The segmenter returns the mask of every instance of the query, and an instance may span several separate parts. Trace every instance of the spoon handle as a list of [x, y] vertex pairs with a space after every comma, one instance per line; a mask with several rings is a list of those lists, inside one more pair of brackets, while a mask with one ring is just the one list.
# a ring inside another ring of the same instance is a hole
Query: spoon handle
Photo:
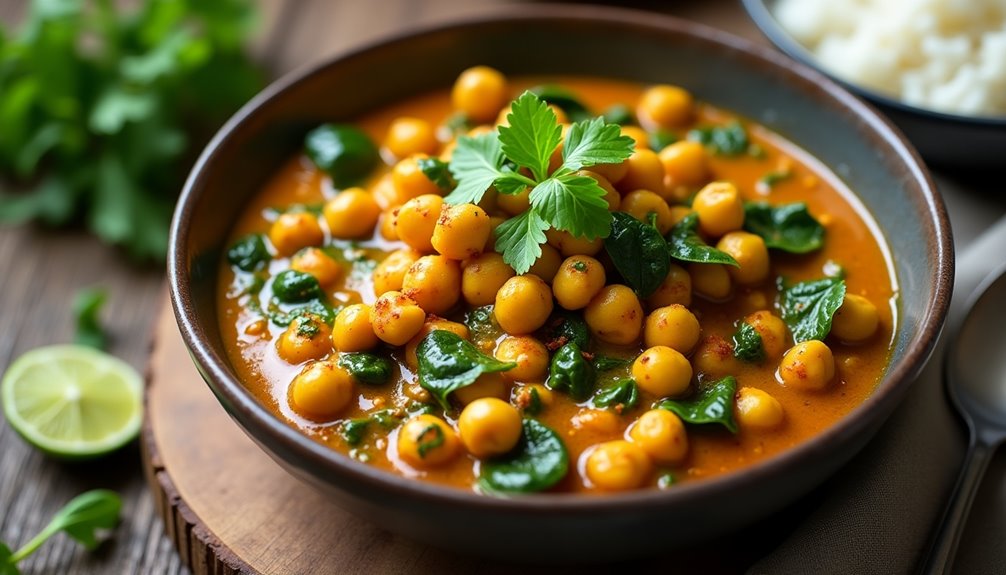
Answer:
[[927, 575], [939, 575], [950, 572], [953, 559], [966, 523], [966, 519], [971, 507], [985, 471], [991, 459], [993, 447], [978, 441], [973, 435], [959, 476], [930, 549], [926, 563], [921, 572]]

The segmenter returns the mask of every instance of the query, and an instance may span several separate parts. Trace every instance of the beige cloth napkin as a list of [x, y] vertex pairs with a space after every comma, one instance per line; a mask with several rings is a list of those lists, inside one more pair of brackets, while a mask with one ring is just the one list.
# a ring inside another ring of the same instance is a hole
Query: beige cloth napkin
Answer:
[[[945, 333], [931, 360], [902, 405], [879, 432], [874, 440], [854, 459], [822, 487], [770, 521], [789, 534], [776, 548], [748, 571], [753, 574], [888, 574], [911, 573], [919, 568], [933, 529], [940, 519], [966, 450], [966, 429], [946, 399], [942, 377], [944, 348], [953, 334]], [[1001, 452], [993, 460], [978, 495], [957, 556], [953, 572], [965, 574], [1006, 573], [1006, 454]], [[981, 280], [1006, 259], [1006, 217], [958, 254], [955, 289], [948, 325], [961, 316]]]

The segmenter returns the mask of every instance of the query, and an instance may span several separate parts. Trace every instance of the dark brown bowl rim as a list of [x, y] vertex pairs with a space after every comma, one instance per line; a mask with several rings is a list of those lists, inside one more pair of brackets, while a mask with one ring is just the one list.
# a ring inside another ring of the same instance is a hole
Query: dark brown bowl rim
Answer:
[[[796, 469], [807, 459], [828, 453], [834, 443], [846, 444], [867, 430], [875, 420], [889, 414], [925, 364], [937, 340], [949, 303], [953, 278], [953, 248], [946, 209], [916, 151], [891, 124], [870, 107], [815, 70], [795, 63], [777, 52], [707, 26], [669, 16], [619, 8], [588, 6], [539, 5], [522, 7], [519, 12], [501, 9], [440, 23], [425, 25], [380, 39], [286, 75], [263, 90], [231, 118], [213, 138], [195, 164], [185, 184], [172, 222], [168, 266], [170, 299], [184, 341], [205, 380], [224, 405], [242, 425], [257, 426], [299, 460], [311, 462], [371, 486], [379, 492], [425, 498], [428, 503], [459, 503], [474, 510], [533, 514], [627, 512], [663, 507], [692, 498], [704, 498], [753, 485]], [[773, 67], [830, 101], [831, 106], [859, 116], [896, 154], [921, 190], [920, 199], [932, 215], [934, 227], [925, 239], [937, 257], [934, 297], [902, 362], [886, 374], [885, 383], [853, 412], [822, 433], [796, 447], [744, 469], [663, 491], [652, 489], [600, 496], [548, 493], [499, 498], [399, 476], [356, 461], [308, 438], [267, 410], [224, 368], [228, 360], [214, 351], [199, 323], [188, 287], [187, 248], [194, 201], [221, 146], [244, 123], [255, 117], [266, 104], [325, 69], [377, 49], [404, 46], [418, 36], [475, 26], [505, 23], [539, 22], [543, 20], [615, 23], [653, 33], [679, 35], [728, 48], [755, 65]]]
[[881, 106], [907, 114], [939, 121], [960, 123], [971, 126], [1001, 130], [1006, 130], [1006, 115], [980, 115], [970, 116], [911, 105], [890, 96], [839, 77], [826, 70], [812, 53], [786, 31], [769, 8], [765, 0], [741, 0], [749, 15], [762, 33], [780, 50], [795, 60], [825, 75], [848, 90], [857, 93]]

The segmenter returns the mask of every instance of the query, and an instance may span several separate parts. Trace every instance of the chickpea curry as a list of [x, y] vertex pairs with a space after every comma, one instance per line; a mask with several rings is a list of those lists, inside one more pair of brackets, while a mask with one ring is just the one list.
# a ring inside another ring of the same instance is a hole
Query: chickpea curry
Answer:
[[313, 439], [362, 462], [406, 476], [493, 494], [553, 491], [598, 493], [673, 485], [740, 469], [800, 444], [848, 414], [870, 394], [885, 373], [895, 330], [897, 286], [887, 250], [868, 214], [834, 176], [807, 154], [758, 124], [696, 100], [682, 87], [583, 78], [513, 79], [482, 65], [462, 72], [450, 92], [428, 94], [373, 113], [353, 124], [323, 124], [307, 134], [303, 153], [290, 160], [245, 208], [222, 264], [219, 292], [220, 325], [235, 369], [255, 396], [284, 420]]

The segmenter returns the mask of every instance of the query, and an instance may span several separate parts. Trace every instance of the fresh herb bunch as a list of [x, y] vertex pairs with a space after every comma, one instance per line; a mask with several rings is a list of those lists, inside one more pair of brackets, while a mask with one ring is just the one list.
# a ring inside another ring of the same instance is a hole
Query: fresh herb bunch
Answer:
[[120, 245], [138, 259], [163, 259], [167, 245], [167, 230], [174, 198], [184, 177], [183, 160], [206, 135], [260, 88], [263, 76], [247, 59], [243, 51], [255, 15], [249, 0], [144, 0], [135, 11], [119, 13], [112, 0], [33, 0], [21, 32], [9, 36], [0, 34], [0, 222], [38, 221], [55, 226], [82, 220], [93, 233], [109, 243]]
[[[518, 274], [526, 273], [541, 254], [541, 246], [546, 240], [545, 232], [552, 228], [592, 240], [610, 235], [612, 217], [602, 189], [593, 178], [576, 174], [577, 170], [595, 165], [621, 163], [633, 153], [634, 140], [622, 134], [618, 125], [606, 123], [602, 117], [577, 121], [570, 126], [565, 142], [555, 114], [541, 98], [530, 92], [525, 92], [512, 103], [507, 126], [500, 126], [497, 131], [473, 137], [460, 137], [448, 168], [458, 185], [444, 200], [451, 204], [478, 203], [491, 186], [500, 194], [518, 194], [530, 187], [530, 208], [521, 215], [508, 219], [497, 228], [496, 249]], [[550, 171], [550, 161], [559, 144], [563, 144], [561, 165]]]

